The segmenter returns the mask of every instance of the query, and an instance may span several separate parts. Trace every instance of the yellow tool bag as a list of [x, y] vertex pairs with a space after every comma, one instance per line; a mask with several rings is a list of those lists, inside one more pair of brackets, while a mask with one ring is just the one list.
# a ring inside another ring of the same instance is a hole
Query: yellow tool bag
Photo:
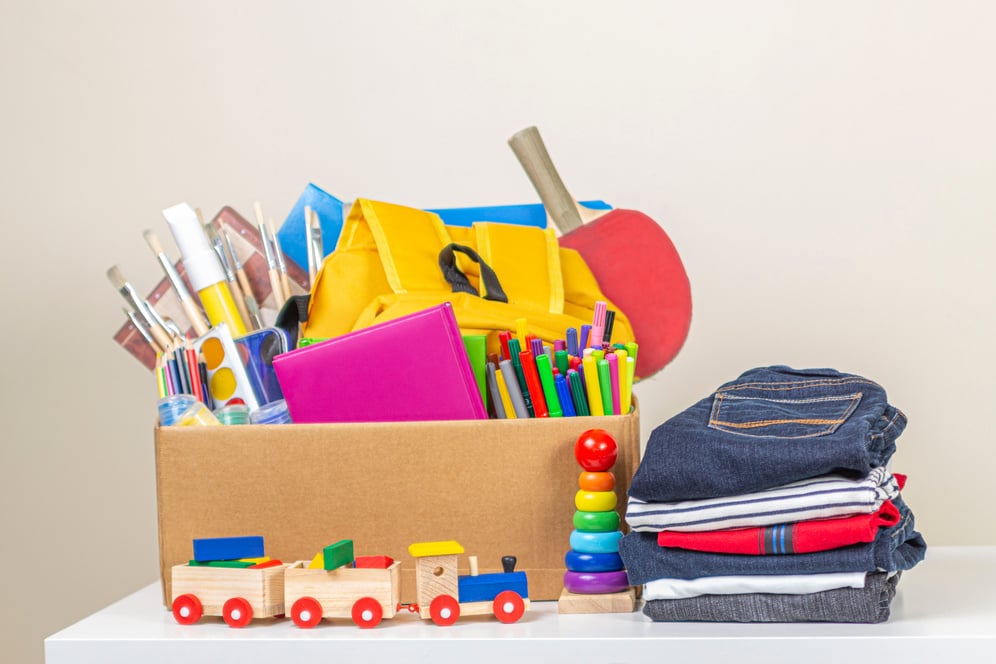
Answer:
[[480, 221], [469, 227], [446, 226], [437, 214], [393, 204], [358, 198], [347, 216], [337, 249], [326, 257], [312, 285], [306, 320], [302, 323], [301, 338], [318, 339], [330, 338], [450, 301], [463, 335], [487, 335], [488, 352], [499, 352], [498, 331], [517, 329], [517, 319], [525, 318], [528, 332], [549, 344], [565, 337], [566, 328], [591, 324], [596, 300], [603, 300], [616, 313], [612, 330], [612, 343], [633, 342], [633, 331], [625, 315], [606, 300], [588, 266], [576, 251], [560, 247], [552, 229]]

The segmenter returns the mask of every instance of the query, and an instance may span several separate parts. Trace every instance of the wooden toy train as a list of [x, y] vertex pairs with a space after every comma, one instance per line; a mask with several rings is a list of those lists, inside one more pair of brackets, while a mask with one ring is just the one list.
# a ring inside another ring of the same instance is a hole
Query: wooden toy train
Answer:
[[203, 616], [221, 616], [230, 627], [245, 627], [255, 618], [282, 617], [289, 606], [291, 619], [299, 628], [312, 628], [324, 619], [348, 618], [361, 628], [369, 628], [406, 610], [442, 626], [451, 625], [462, 616], [493, 614], [502, 623], [515, 623], [529, 607], [526, 573], [514, 571], [515, 557], [507, 556], [502, 559], [504, 572], [478, 574], [476, 557], [469, 557], [470, 575], [457, 575], [458, 555], [465, 551], [456, 541], [413, 543], [408, 551], [416, 560], [416, 604], [400, 603], [400, 562], [385, 556], [354, 557], [352, 540], [342, 540], [325, 548], [311, 560], [286, 564], [263, 556], [262, 537], [195, 539], [193, 561], [172, 567], [172, 613], [178, 624], [194, 624]]

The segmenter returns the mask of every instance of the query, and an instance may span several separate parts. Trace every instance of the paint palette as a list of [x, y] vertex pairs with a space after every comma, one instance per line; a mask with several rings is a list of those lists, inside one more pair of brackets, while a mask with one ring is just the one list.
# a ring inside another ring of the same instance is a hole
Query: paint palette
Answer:
[[220, 323], [194, 342], [199, 353], [203, 355], [206, 364], [208, 377], [207, 385], [217, 409], [232, 403], [244, 403], [252, 412], [259, 407], [259, 401], [256, 396], [245, 367], [242, 362], [237, 346], [226, 324]]

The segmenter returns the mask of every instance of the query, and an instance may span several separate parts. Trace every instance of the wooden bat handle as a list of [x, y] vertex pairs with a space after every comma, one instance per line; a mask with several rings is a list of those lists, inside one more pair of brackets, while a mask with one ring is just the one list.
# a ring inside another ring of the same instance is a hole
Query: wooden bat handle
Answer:
[[537, 128], [529, 127], [514, 134], [508, 142], [540, 197], [544, 206], [561, 233], [565, 234], [581, 227], [582, 221], [575, 203], [554, 166]]

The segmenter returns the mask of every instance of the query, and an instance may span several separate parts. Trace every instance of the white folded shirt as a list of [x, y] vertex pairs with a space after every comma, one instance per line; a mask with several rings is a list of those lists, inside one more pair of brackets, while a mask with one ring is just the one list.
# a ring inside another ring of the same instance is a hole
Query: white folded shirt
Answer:
[[897, 479], [884, 466], [872, 470], [866, 478], [852, 479], [837, 475], [826, 475], [791, 483], [754, 493], [715, 498], [677, 502], [646, 502], [629, 496], [625, 520], [633, 531], [650, 532], [670, 531], [697, 532], [756, 526], [773, 525], [808, 520], [873, 513], [886, 501], [900, 494]]
[[791, 575], [724, 576], [701, 577], [694, 579], [677, 579], [665, 578], [645, 583], [643, 595], [645, 600], [675, 599], [686, 598], [709, 594], [740, 594], [753, 593], [806, 594], [847, 587], [854, 588], [864, 588], [866, 572], [847, 572], [839, 573]]

